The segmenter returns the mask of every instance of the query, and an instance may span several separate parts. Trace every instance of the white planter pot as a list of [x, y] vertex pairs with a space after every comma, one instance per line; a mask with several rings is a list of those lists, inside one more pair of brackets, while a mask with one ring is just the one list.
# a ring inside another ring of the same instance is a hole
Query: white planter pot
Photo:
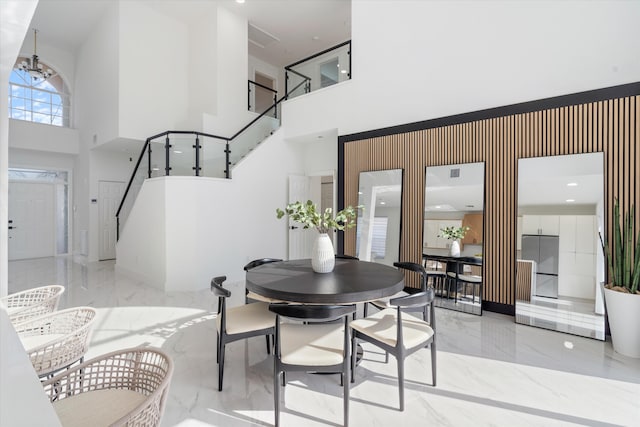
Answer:
[[640, 295], [628, 294], [604, 288], [606, 308], [610, 329], [613, 347], [616, 352], [629, 357], [640, 358]]
[[450, 247], [450, 256], [453, 257], [459, 257], [460, 255], [460, 246], [458, 241], [457, 240], [453, 240]]
[[335, 263], [335, 254], [332, 242], [328, 235], [329, 234], [319, 234], [314, 243], [312, 251], [312, 269], [318, 273], [328, 273], [334, 270]]

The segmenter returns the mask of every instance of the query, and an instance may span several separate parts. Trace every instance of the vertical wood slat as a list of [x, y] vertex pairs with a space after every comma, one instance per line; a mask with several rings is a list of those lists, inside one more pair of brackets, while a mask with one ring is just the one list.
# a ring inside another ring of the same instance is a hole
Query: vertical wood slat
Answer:
[[[357, 205], [358, 174], [362, 171], [404, 168], [402, 214], [401, 261], [421, 262], [422, 248], [425, 168], [429, 166], [484, 161], [485, 167], [484, 265], [483, 270], [484, 282], [483, 297], [485, 301], [509, 305], [515, 304], [516, 288], [516, 236], [518, 159], [553, 155], [576, 154], [602, 151], [604, 155], [606, 218], [606, 235], [612, 236], [612, 209], [614, 199], [619, 198], [622, 212], [634, 204], [640, 209], [640, 96], [604, 101], [478, 121], [345, 143], [344, 158], [344, 183], [345, 205]], [[345, 253], [355, 254], [355, 228], [345, 232]], [[640, 215], [636, 215], [636, 229], [640, 231]], [[417, 285], [415, 278], [410, 278], [409, 285]]]

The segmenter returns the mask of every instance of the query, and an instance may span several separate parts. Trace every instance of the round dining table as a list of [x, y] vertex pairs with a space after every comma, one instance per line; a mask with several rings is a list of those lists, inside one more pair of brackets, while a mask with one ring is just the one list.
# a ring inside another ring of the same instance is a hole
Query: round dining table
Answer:
[[302, 259], [269, 263], [253, 268], [246, 273], [246, 289], [268, 299], [298, 303], [329, 304], [351, 304], [375, 300], [381, 298], [390, 296], [404, 289], [404, 276], [397, 268], [381, 264], [350, 259], [336, 259], [334, 270], [329, 273], [317, 273], [312, 270], [310, 259]]

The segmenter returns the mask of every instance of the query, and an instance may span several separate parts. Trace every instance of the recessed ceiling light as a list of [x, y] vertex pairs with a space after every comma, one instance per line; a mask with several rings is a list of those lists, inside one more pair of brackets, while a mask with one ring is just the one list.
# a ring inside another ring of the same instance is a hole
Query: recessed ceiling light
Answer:
[[573, 199], [567, 199], [566, 202], [568, 203], [572, 203], [576, 201]]
[[154, 171], [158, 171], [160, 169], [156, 167], [155, 167], [151, 169]]
[[241, 4], [245, 3], [245, 0], [236, 0], [237, 3]]
[[347, 72], [347, 70], [343, 70], [345, 69], [341, 70], [342, 75], [343, 74], [346, 74]]
[[434, 209], [439, 209], [442, 207], [438, 205], [434, 207], [436, 208]]
[[313, 36], [312, 39], [312, 40], [316, 41], [320, 40], [320, 37], [316, 35], [317, 36]]
[[578, 186], [578, 183], [574, 182], [570, 182], [572, 183], [568, 183], [567, 186], [571, 187]]
[[174, 150], [173, 152], [176, 154], [182, 154], [183, 152], [179, 150]]
[[386, 203], [387, 202], [381, 201], [380, 200], [380, 205], [385, 205]]

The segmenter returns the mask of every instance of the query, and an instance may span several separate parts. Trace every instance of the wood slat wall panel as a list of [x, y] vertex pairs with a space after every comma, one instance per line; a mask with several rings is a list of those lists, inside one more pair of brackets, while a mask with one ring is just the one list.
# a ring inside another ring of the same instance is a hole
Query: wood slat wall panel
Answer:
[[[344, 205], [356, 205], [359, 172], [366, 171], [400, 168], [404, 170], [400, 260], [421, 263], [422, 250], [425, 167], [430, 166], [484, 161], [485, 167], [484, 265], [483, 301], [513, 306], [515, 302], [516, 261], [517, 177], [518, 158], [598, 152], [604, 152], [604, 164], [607, 237], [612, 235], [612, 222], [611, 213], [614, 199], [618, 198], [624, 212], [634, 203], [640, 211], [640, 96], [627, 97], [439, 127], [417, 131], [347, 142], [344, 148]], [[348, 254], [355, 254], [355, 228], [345, 232], [344, 251]], [[418, 282], [413, 277], [408, 277], [408, 284], [415, 287]], [[636, 215], [636, 227], [640, 230], [640, 215]]]

